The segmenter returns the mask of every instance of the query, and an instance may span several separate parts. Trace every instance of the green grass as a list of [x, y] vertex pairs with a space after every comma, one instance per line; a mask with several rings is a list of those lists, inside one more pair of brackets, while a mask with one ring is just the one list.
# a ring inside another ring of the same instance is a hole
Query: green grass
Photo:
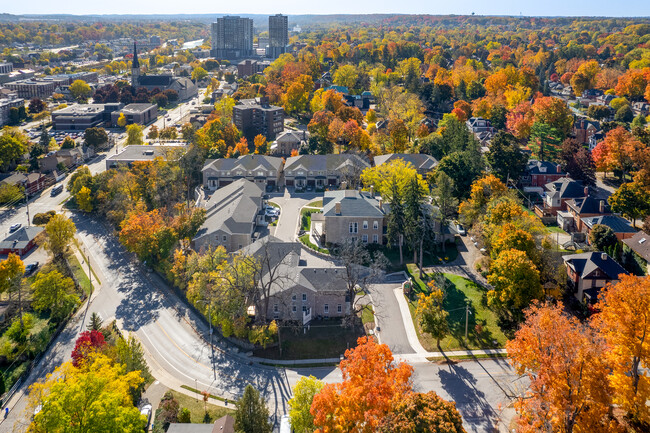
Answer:
[[339, 365], [339, 362], [326, 363], [328, 362], [318, 363], [312, 363], [292, 365], [291, 366], [284, 364], [282, 364], [263, 362], [258, 363], [262, 365], [274, 367], [279, 368], [285, 368], [289, 367], [292, 369], [307, 368], [330, 367], [335, 367]]
[[268, 201], [267, 203], [268, 205], [273, 207], [276, 208], [280, 209], [280, 206], [277, 204], [271, 201]]
[[553, 233], [568, 234], [558, 226], [556, 225], [548, 225], [550, 226], [545, 226], [547, 233]]
[[327, 254], [329, 254], [329, 250], [325, 248], [320, 248], [316, 245], [311, 242], [309, 238], [309, 234], [306, 234], [302, 236], [301, 235], [300, 240], [301, 242], [310, 248], [322, 253]]
[[302, 209], [301, 212], [301, 230], [303, 230], [307, 232], [311, 229], [311, 215], [312, 213], [316, 213], [317, 211], [313, 209]]
[[361, 319], [363, 324], [371, 323], [374, 324], [374, 311], [372, 305], [364, 305], [361, 311]]
[[494, 354], [479, 354], [469, 355], [451, 356], [447, 357], [443, 356], [435, 357], [427, 357], [426, 360], [434, 362], [439, 361], [450, 360], [455, 361], [477, 359], [505, 359], [509, 357], [507, 354], [496, 353]]
[[[441, 341], [441, 349], [448, 350], [494, 349], [504, 347], [507, 338], [499, 326], [497, 315], [484, 304], [484, 297], [486, 292], [484, 288], [463, 277], [451, 274], [441, 274], [445, 277], [446, 295], [443, 306], [449, 312], [448, 321], [450, 332], [448, 336]], [[417, 300], [409, 301], [409, 307], [418, 336], [424, 348], [430, 351], [438, 351], [435, 340], [421, 330], [419, 322], [415, 316], [415, 311], [417, 307]], [[470, 311], [468, 323], [468, 340], [464, 339], [465, 323], [465, 305], [468, 300], [470, 304]], [[419, 285], [424, 282], [416, 281]], [[416, 293], [421, 289], [415, 288]], [[477, 325], [480, 325], [480, 334]]]
[[323, 206], [323, 200], [321, 199], [310, 202], [305, 206], [309, 207], [313, 207], [322, 208]]
[[[424, 250], [423, 259], [423, 266], [426, 267], [444, 264], [455, 260], [458, 256], [458, 251], [457, 246], [454, 242], [453, 244], [447, 243], [446, 247], [444, 252], [437, 248], [433, 248], [429, 251]], [[395, 270], [403, 269], [404, 265], [413, 264], [413, 252], [405, 247], [403, 250], [403, 264], [400, 265], [399, 248], [389, 248], [385, 246], [380, 248], [380, 249], [391, 263], [392, 269]], [[419, 252], [417, 258], [419, 263]]]
[[[83, 269], [81, 264], [75, 255], [71, 254], [68, 258], [68, 262], [73, 272], [81, 287], [87, 295], [90, 295], [91, 289], [91, 283], [88, 277], [87, 273], [87, 269]], [[96, 280], [93, 285], [94, 287], [96, 284]]]
[[[209, 403], [204, 404], [203, 397], [200, 390], [196, 397], [192, 397], [182, 393], [172, 390], [173, 397], [179, 402], [179, 408], [186, 408], [190, 410], [191, 418], [191, 423], [205, 423], [206, 408], [211, 423], [217, 419], [229, 414], [233, 415], [235, 410], [214, 405]], [[192, 388], [181, 386], [193, 392], [197, 391]], [[224, 399], [219, 398], [219, 400], [224, 401]], [[234, 402], [232, 402], [233, 406], [234, 408]]]

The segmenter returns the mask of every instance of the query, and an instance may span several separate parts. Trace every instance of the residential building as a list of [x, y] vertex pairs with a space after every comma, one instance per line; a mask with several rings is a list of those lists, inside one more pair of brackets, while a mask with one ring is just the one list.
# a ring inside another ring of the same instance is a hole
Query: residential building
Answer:
[[225, 16], [217, 19], [217, 22], [212, 23], [211, 29], [212, 45], [211, 55], [219, 59], [234, 59], [251, 56], [255, 54], [253, 47], [253, 20], [249, 18], [242, 18], [238, 16]]
[[13, 70], [13, 64], [11, 63], [2, 62], [4, 63], [0, 63], [0, 74], [8, 74], [12, 72]]
[[181, 145], [127, 145], [119, 154], [113, 155], [106, 159], [106, 169], [116, 168], [121, 165], [131, 166], [134, 162], [152, 161], [156, 158], [171, 159], [179, 158], [186, 150], [186, 147]]
[[284, 111], [282, 107], [270, 105], [267, 96], [255, 99], [248, 99], [240, 100], [238, 104], [233, 107], [233, 121], [236, 127], [246, 136], [252, 138], [259, 134], [264, 135], [267, 139], [272, 140], [280, 133], [284, 130]]
[[204, 206], [206, 210], [206, 220], [200, 228], [192, 241], [192, 247], [197, 251], [223, 246], [229, 253], [247, 246], [252, 243], [255, 230], [258, 224], [264, 221], [263, 200], [263, 190], [257, 183], [241, 178], [214, 192]]
[[495, 130], [492, 126], [490, 121], [481, 117], [470, 117], [466, 122], [468, 129], [474, 134], [478, 134], [482, 132], [495, 132]]
[[55, 91], [59, 85], [59, 83], [52, 81], [45, 81], [33, 79], [27, 79], [18, 81], [6, 83], [4, 86], [16, 92], [19, 97], [26, 99], [39, 98], [44, 99], [50, 97]]
[[117, 127], [119, 118], [121, 114], [124, 114], [127, 124], [134, 124], [147, 125], [157, 119], [158, 113], [158, 109], [157, 105], [149, 103], [133, 103], [111, 113], [111, 123], [113, 127]]
[[41, 173], [34, 172], [26, 175], [22, 173], [14, 173], [1, 180], [0, 183], [4, 183], [17, 186], [22, 186], [28, 194], [34, 194], [44, 189], [47, 185], [47, 178]]
[[544, 211], [549, 212], [555, 216], [558, 210], [566, 211], [567, 207], [566, 203], [571, 199], [582, 198], [588, 196], [588, 188], [584, 186], [581, 182], [572, 179], [568, 177], [564, 177], [545, 185], [546, 193], [544, 201]]
[[279, 134], [274, 142], [270, 145], [270, 153], [277, 156], [290, 156], [293, 151], [300, 151], [301, 146], [305, 146], [308, 144], [310, 133], [305, 130], [301, 131], [287, 130]]
[[650, 274], [650, 235], [643, 231], [639, 231], [629, 238], [622, 240], [623, 244], [624, 244], [622, 258], [623, 256], [623, 261], [626, 265], [633, 260], [637, 262], [639, 269], [647, 275]]
[[619, 241], [632, 237], [637, 231], [637, 230], [633, 228], [629, 221], [617, 215], [600, 215], [597, 216], [582, 218], [583, 227], [588, 239], [591, 231], [596, 225], [604, 225], [612, 229]]
[[587, 142], [590, 151], [593, 151], [596, 146], [605, 138], [605, 135], [602, 130], [599, 130], [590, 137], [588, 143]]
[[365, 243], [384, 244], [384, 221], [387, 215], [387, 209], [381, 198], [375, 198], [372, 192], [368, 192], [356, 190], [338, 190], [336, 191], [326, 191], [323, 200], [323, 212], [319, 214], [312, 214], [312, 221], [322, 222], [322, 233], [315, 231], [314, 236], [320, 236], [324, 243], [333, 244], [341, 243], [349, 239], [358, 239]]
[[213, 424], [185, 423], [170, 423], [167, 433], [235, 433], [235, 419], [230, 415], [226, 415], [216, 420]]
[[131, 84], [135, 89], [144, 88], [150, 91], [156, 89], [160, 91], [173, 90], [178, 94], [178, 101], [184, 101], [198, 96], [198, 86], [188, 78], [184, 77], [175, 77], [170, 73], [155, 75], [141, 74], [136, 44], [134, 42], [134, 48], [131, 74]]
[[397, 159], [401, 159], [405, 162], [410, 163], [417, 171], [420, 175], [425, 176], [437, 166], [438, 162], [433, 156], [425, 154], [389, 154], [379, 155], [374, 157], [374, 165], [379, 166]]
[[248, 154], [250, 155], [243, 155], [238, 158], [223, 158], [207, 161], [202, 169], [203, 179], [203, 186], [211, 191], [228, 185], [239, 179], [246, 179], [257, 184], [262, 188], [269, 187], [275, 187], [279, 185], [280, 175], [282, 171], [283, 162], [282, 158], [262, 155]]
[[593, 136], [600, 130], [600, 126], [598, 122], [588, 120], [584, 118], [579, 118], [575, 120], [572, 129], [572, 134], [575, 138], [577, 142], [583, 145], [587, 145], [590, 141]]
[[359, 184], [360, 176], [364, 169], [370, 166], [366, 160], [358, 155], [354, 154], [329, 154], [325, 155], [300, 155], [287, 158], [284, 167], [285, 186], [299, 188], [310, 187], [321, 189], [327, 187], [338, 187], [344, 180], [348, 186], [355, 187]]
[[0, 127], [8, 124], [10, 120], [10, 116], [11, 108], [17, 108], [24, 107], [25, 103], [25, 100], [21, 98], [13, 98], [9, 99], [0, 99]]
[[520, 177], [520, 183], [525, 187], [542, 187], [550, 182], [553, 182], [563, 177], [567, 176], [567, 173], [562, 170], [561, 165], [547, 161], [529, 160], [525, 173]]
[[288, 28], [288, 16], [277, 14], [269, 17], [269, 43], [266, 49], [266, 56], [272, 58], [276, 58], [285, 53], [288, 52], [289, 41]]
[[88, 128], [109, 125], [111, 120], [111, 114], [123, 107], [122, 103], [109, 103], [105, 104], [79, 104], [55, 111], [51, 115], [54, 129], [61, 131], [69, 130], [84, 131]]
[[610, 283], [616, 284], [619, 280], [619, 275], [627, 273], [620, 264], [603, 252], [589, 252], [587, 253], [568, 255], [563, 256], [563, 260], [566, 266], [568, 279], [573, 287], [573, 291], [576, 298], [581, 302], [594, 303], [597, 301], [600, 290]]
[[27, 227], [23, 227], [11, 234], [0, 243], [0, 255], [7, 255], [11, 253], [21, 256], [25, 255], [30, 252], [33, 248], [37, 246], [36, 237], [44, 230], [43, 227], [35, 226], [31, 226]]
[[631, 107], [634, 114], [636, 116], [640, 115], [647, 116], [650, 114], [650, 104], [644, 101], [636, 101], [638, 102], [633, 102]]
[[[585, 218], [604, 215], [612, 213], [610, 207], [605, 200], [597, 199], [592, 196], [588, 196], [584, 197], [571, 199], [566, 202], [567, 211], [570, 217], [570, 222], [561, 222], [558, 219], [558, 225], [566, 231], [576, 231], [581, 232], [585, 231], [584, 225], [581, 218]], [[558, 212], [558, 218], [560, 218], [560, 212]], [[566, 225], [567, 228], [562, 227]]]

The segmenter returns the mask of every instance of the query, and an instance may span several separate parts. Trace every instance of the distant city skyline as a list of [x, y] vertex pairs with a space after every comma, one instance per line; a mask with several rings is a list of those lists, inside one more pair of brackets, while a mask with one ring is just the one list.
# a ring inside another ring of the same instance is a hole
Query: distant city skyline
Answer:
[[604, 16], [621, 17], [650, 16], [650, 2], [643, 0], [630, 0], [619, 2], [614, 2], [599, 0], [579, 0], [575, 1], [557, 0], [530, 3], [512, 0], [494, 0], [488, 3], [482, 0], [432, 1], [425, 3], [419, 0], [408, 0], [397, 2], [363, 0], [352, 3], [341, 0], [333, 0], [329, 2], [311, 3], [295, 0], [282, 0], [270, 3], [262, 0], [216, 4], [212, 2], [201, 2], [185, 3], [169, 0], [160, 0], [155, 2], [133, 2], [125, 0], [116, 0], [109, 2], [90, 2], [79, 0], [71, 0], [64, 2], [54, 2], [42, 0], [33, 0], [29, 2], [8, 2], [0, 9], [0, 13], [23, 14], [73, 14], [77, 15], [102, 14], [269, 14], [283, 13], [287, 15], [306, 14], [357, 14], [390, 13], [398, 14], [467, 15], [474, 13], [478, 15], [572, 16]]

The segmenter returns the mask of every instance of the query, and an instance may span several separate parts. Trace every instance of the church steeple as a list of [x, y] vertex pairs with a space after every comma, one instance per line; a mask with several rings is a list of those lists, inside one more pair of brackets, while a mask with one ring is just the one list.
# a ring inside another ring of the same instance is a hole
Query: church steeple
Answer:
[[132, 70], [131, 83], [134, 88], [137, 88], [139, 84], [140, 71], [140, 67], [138, 59], [137, 52], [136, 42], [134, 40], [134, 48], [132, 64]]

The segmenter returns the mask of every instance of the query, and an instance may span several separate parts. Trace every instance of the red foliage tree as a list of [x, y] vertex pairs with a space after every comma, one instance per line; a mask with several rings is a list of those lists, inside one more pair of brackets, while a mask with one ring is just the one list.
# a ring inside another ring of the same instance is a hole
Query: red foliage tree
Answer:
[[81, 333], [76, 342], [74, 350], [72, 352], [73, 365], [76, 367], [80, 367], [88, 358], [92, 354], [102, 349], [106, 344], [103, 334], [98, 331], [93, 330]]

